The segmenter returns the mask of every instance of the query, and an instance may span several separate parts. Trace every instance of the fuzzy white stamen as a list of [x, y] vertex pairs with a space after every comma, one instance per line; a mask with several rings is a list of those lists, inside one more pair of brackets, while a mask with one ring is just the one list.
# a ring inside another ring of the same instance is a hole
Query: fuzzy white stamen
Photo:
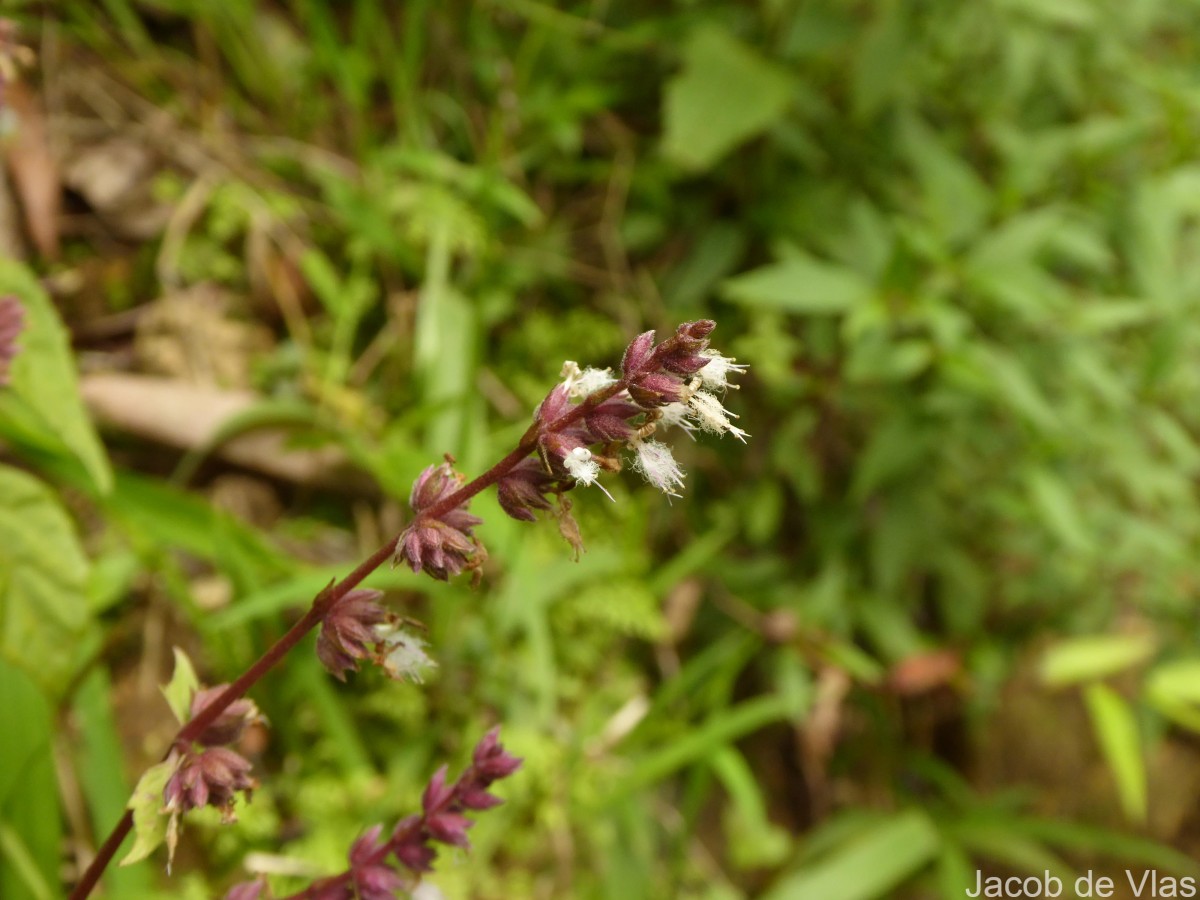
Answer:
[[636, 467], [650, 483], [669, 496], [680, 496], [676, 489], [683, 486], [684, 474], [667, 446], [657, 441], [649, 439], [633, 440], [630, 445], [637, 453]]
[[585, 485], [595, 484], [610, 500], [614, 499], [604, 487], [597, 480], [600, 469], [599, 463], [594, 460], [592, 452], [587, 447], [577, 447], [568, 452], [563, 461], [563, 465], [571, 476], [579, 483]]
[[663, 429], [677, 426], [683, 430], [694, 440], [695, 424], [690, 420], [691, 411], [686, 403], [680, 402], [668, 404], [658, 409], [659, 417], [656, 421], [659, 427]]
[[703, 391], [696, 391], [688, 401], [693, 417], [700, 428], [707, 431], [719, 434], [728, 431], [745, 444], [745, 438], [749, 436], [745, 431], [735, 426], [729, 421], [729, 417], [738, 418], [736, 414], [729, 413], [713, 394]]
[[718, 351], [708, 349], [703, 351], [699, 355], [710, 358], [710, 362], [697, 372], [705, 388], [722, 390], [731, 387], [737, 390], [737, 385], [729, 385], [728, 378], [730, 373], [739, 374], [745, 372], [748, 366], [744, 364], [736, 364], [736, 359], [722, 356]]
[[581, 400], [595, 392], [613, 384], [616, 380], [610, 369], [603, 369], [589, 368], [581, 370], [576, 362], [569, 360], [564, 363], [560, 374], [572, 400]]
[[426, 670], [437, 666], [425, 651], [426, 641], [394, 625], [377, 625], [376, 629], [381, 641], [388, 649], [382, 664], [389, 677], [395, 680], [409, 680], [421, 684]]

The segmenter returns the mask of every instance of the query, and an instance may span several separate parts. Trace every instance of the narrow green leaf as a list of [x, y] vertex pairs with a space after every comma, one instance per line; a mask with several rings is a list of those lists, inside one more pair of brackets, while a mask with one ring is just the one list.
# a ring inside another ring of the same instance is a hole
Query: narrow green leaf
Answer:
[[1129, 706], [1121, 696], [1104, 684], [1097, 683], [1087, 686], [1084, 694], [1091, 721], [1107, 763], [1116, 781], [1122, 807], [1126, 815], [1138, 822], [1144, 822], [1147, 814], [1147, 779], [1140, 736], [1135, 718]]
[[[93, 833], [104, 834], [122, 815], [132, 788], [123, 771], [125, 760], [111, 702], [112, 685], [105, 670], [100, 667], [93, 667], [74, 694], [72, 706], [72, 720], [78, 727], [77, 737], [68, 746], [86, 803]], [[130, 868], [110, 867], [103, 879], [110, 897], [148, 897], [150, 893], [150, 873], [139, 867]]]
[[19, 351], [11, 366], [9, 387], [0, 393], [0, 427], [15, 432], [17, 437], [49, 452], [73, 456], [84, 466], [97, 492], [106, 493], [112, 489], [113, 474], [105, 451], [83, 407], [68, 337], [48, 296], [30, 271], [17, 261], [0, 259], [0, 294], [14, 294], [21, 302], [25, 312], [25, 327], [18, 340]]
[[775, 695], [759, 697], [713, 714], [704, 724], [683, 734], [676, 740], [640, 760], [633, 769], [614, 789], [611, 796], [614, 801], [641, 787], [661, 780], [681, 768], [702, 759], [718, 749], [773, 722], [790, 718], [797, 714], [792, 698]]
[[[18, 833], [0, 820], [0, 863], [9, 868], [20, 886], [16, 888], [6, 889], [4, 896], [13, 900], [20, 900], [22, 893], [34, 900], [52, 900], [54, 895], [47, 880], [40, 870], [28, 846]], [[0, 882], [11, 880], [6, 877], [0, 877]]]
[[851, 269], [806, 256], [797, 256], [744, 274], [723, 282], [723, 293], [731, 300], [756, 308], [808, 315], [833, 314], [847, 311], [869, 299], [874, 290], [870, 282]]
[[856, 834], [823, 858], [785, 877], [763, 895], [763, 900], [867, 900], [890, 895], [905, 880], [930, 863], [938, 852], [941, 841], [935, 826], [924, 812], [914, 809], [899, 813], [880, 823], [874, 824]]
[[762, 58], [757, 52], [718, 27], [704, 26], [693, 31], [683, 49], [683, 70], [667, 84], [664, 100], [664, 154], [688, 169], [705, 170], [739, 144], [765, 130], [785, 112], [794, 91], [793, 79], [787, 71]]
[[1125, 634], [1088, 636], [1067, 639], [1050, 648], [1042, 659], [1040, 674], [1043, 684], [1056, 687], [1104, 678], [1146, 661], [1155, 651], [1156, 643], [1154, 637], [1148, 634]]

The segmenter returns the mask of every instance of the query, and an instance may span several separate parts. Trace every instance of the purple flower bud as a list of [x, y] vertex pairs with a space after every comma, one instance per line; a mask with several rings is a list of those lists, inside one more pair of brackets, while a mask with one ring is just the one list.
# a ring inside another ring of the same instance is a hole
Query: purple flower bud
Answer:
[[244, 882], [235, 885], [225, 894], [223, 900], [259, 900], [265, 887], [265, 883], [259, 880]]
[[426, 826], [431, 836], [438, 841], [465, 849], [469, 849], [470, 843], [466, 835], [466, 830], [475, 824], [461, 814], [444, 811], [426, 816]]
[[[218, 717], [214, 722], [205, 729], [197, 739], [197, 743], [207, 746], [218, 746], [229, 745], [239, 740], [249, 725], [263, 719], [257, 707], [252, 700], [244, 697], [232, 702]], [[190, 707], [191, 718], [195, 718], [224, 692], [228, 685], [222, 684], [197, 691], [193, 696]]]
[[655, 332], [651, 330], [641, 334], [630, 343], [624, 353], [622, 363], [622, 372], [627, 379], [636, 375], [649, 360], [653, 352]]
[[682, 401], [686, 394], [685, 386], [679, 377], [663, 373], [651, 373], [640, 377], [628, 387], [628, 392], [635, 403], [647, 409], [651, 409]]
[[535, 521], [533, 510], [549, 510], [551, 505], [544, 495], [552, 490], [557, 481], [535, 459], [529, 458], [519, 464], [497, 483], [498, 500], [502, 509], [512, 518], [525, 521]]
[[466, 809], [479, 811], [488, 809], [502, 804], [504, 801], [476, 785], [472, 784], [460, 788], [457, 795], [458, 802]]
[[696, 353], [677, 353], [679, 354], [664, 355], [662, 362], [663, 368], [667, 371], [679, 375], [687, 376], [694, 375], [710, 363], [710, 358]]
[[181, 813], [208, 805], [220, 808], [227, 821], [231, 821], [235, 794], [239, 791], [251, 791], [258, 785], [250, 775], [251, 763], [234, 751], [223, 747], [211, 747], [199, 752], [188, 751], [181, 756], [179, 766], [164, 787], [164, 804], [167, 811]]
[[399, 891], [406, 887], [406, 881], [395, 868], [384, 861], [386, 857], [385, 844], [379, 840], [383, 826], [375, 825], [354, 843], [349, 853], [349, 860], [355, 891], [351, 896], [364, 900], [393, 900]]
[[549, 432], [542, 435], [538, 440], [538, 450], [547, 468], [556, 473], [560, 474], [564, 472], [562, 462], [575, 450], [586, 447], [587, 441], [569, 429], [565, 432]]
[[488, 783], [506, 777], [520, 768], [523, 760], [507, 753], [499, 742], [499, 727], [490, 730], [480, 741], [473, 753], [473, 770]]
[[382, 595], [378, 590], [356, 589], [348, 593], [327, 612], [317, 639], [316, 651], [319, 659], [326, 669], [340, 680], [345, 681], [345, 672], [357, 670], [358, 661], [372, 657], [372, 649], [380, 640], [374, 627], [389, 620], [389, 613], [377, 602]]
[[477, 567], [482, 561], [482, 547], [473, 536], [472, 528], [483, 521], [467, 512], [467, 500], [434, 518], [421, 514], [451, 495], [462, 483], [462, 476], [454, 472], [450, 462], [426, 468], [413, 485], [410, 503], [417, 517], [398, 539], [396, 561], [408, 563], [414, 572], [424, 570], [435, 578], [445, 581], [467, 569]]
[[2, 296], [0, 300], [0, 386], [7, 386], [10, 364], [18, 351], [16, 340], [24, 326], [24, 310], [19, 300], [12, 296]]
[[716, 329], [716, 321], [706, 319], [681, 324], [677, 329], [677, 337], [688, 340], [701, 341], [705, 340]]
[[555, 421], [571, 408], [569, 387], [564, 384], [559, 384], [552, 389], [536, 410], [535, 415], [536, 421], [545, 424]]
[[435, 773], [423, 794], [422, 801], [422, 808], [427, 815], [435, 811], [444, 805], [453, 794], [453, 787], [446, 784], [447, 768], [444, 764]]

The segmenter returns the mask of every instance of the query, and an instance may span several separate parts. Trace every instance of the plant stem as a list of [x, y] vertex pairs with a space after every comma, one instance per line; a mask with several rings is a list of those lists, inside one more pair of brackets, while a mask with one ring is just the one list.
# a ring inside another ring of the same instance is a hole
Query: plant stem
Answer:
[[[304, 638], [308, 632], [322, 621], [329, 609], [359, 584], [394, 553], [398, 536], [384, 544], [340, 582], [332, 584], [319, 593], [306, 613], [273, 645], [220, 695], [180, 728], [170, 745], [186, 744], [196, 739], [207, 728], [236, 700], [240, 698]], [[92, 891], [132, 827], [132, 811], [126, 810], [69, 896], [71, 900], [84, 900]]]
[[[383, 545], [341, 581], [322, 590], [302, 617], [248, 669], [197, 715], [182, 726], [171, 743], [171, 747], [192, 742], [226, 710], [231, 703], [240, 698], [321, 622], [332, 607], [396, 552], [399, 535]], [[418, 517], [436, 518], [460, 505], [504, 477], [534, 450], [538, 439], [544, 433], [558, 431], [576, 422], [591, 409], [628, 387], [628, 378], [622, 378], [606, 388], [595, 392], [550, 423], [536, 422], [530, 427], [513, 450], [485, 472], [422, 512]], [[86, 900], [133, 826], [132, 812], [128, 809], [106, 839], [70, 894], [68, 900]], [[643, 369], [653, 364], [656, 353]]]

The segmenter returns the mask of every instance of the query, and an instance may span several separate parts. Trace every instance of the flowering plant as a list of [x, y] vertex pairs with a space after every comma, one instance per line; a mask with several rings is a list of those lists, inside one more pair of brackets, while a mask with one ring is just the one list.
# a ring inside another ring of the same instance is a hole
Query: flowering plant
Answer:
[[[454, 470], [452, 457], [421, 472], [409, 495], [413, 516], [408, 525], [341, 581], [321, 590], [304, 616], [240, 677], [228, 685], [202, 689], [195, 683], [176, 691], [176, 713], [183, 723], [165, 760], [144, 775], [127, 810], [71, 893], [73, 900], [87, 897], [128, 833], [135, 829], [138, 839], [131, 857], [140, 859], [164, 841], [172, 852], [182, 816], [191, 809], [213, 805], [231, 820], [235, 796], [255, 788], [250, 763], [233, 747], [248, 725], [261, 717], [244, 693], [313, 629], [318, 627], [317, 654], [324, 667], [340, 680], [364, 662], [379, 664], [392, 678], [416, 680], [431, 662], [422, 641], [380, 603], [380, 592], [358, 587], [369, 574], [390, 558], [444, 581], [469, 570], [477, 581], [487, 556], [475, 530], [483, 521], [467, 510], [472, 497], [494, 484], [502, 509], [515, 520], [535, 521], [539, 512], [552, 512], [577, 555], [583, 546], [566, 494], [578, 486], [595, 486], [612, 498], [599, 481], [601, 473], [619, 471], [623, 452], [633, 453], [634, 466], [655, 488], [677, 497], [686, 477], [667, 446], [654, 436], [674, 426], [690, 435], [696, 430], [747, 438], [720, 401], [730, 376], [746, 368], [708, 347], [715, 322], [702, 320], [681, 324], [672, 336], [656, 344], [653, 330], [637, 336], [625, 350], [619, 374], [566, 362], [562, 380], [538, 405], [532, 423], [513, 450], [471, 482]], [[506, 753], [494, 728], [476, 747], [470, 768], [451, 786], [442, 767], [424, 793], [421, 813], [401, 820], [385, 840], [381, 825], [371, 828], [351, 846], [348, 871], [317, 882], [296, 897], [386, 899], [411, 888], [434, 859], [433, 841], [466, 848], [467, 812], [482, 811], [501, 802], [487, 788], [518, 769], [520, 760]], [[227, 896], [239, 900], [262, 897], [264, 883], [250, 882], [233, 888]]]

